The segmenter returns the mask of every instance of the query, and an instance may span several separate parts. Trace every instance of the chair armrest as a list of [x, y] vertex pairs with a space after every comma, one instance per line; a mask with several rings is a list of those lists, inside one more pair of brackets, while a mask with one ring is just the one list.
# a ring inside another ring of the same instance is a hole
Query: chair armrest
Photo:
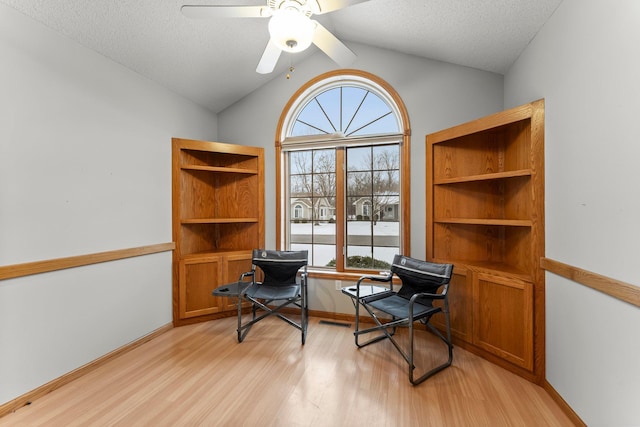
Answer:
[[[241, 289], [241, 293], [243, 293], [248, 289], [250, 285], [255, 284], [255, 272], [256, 271], [252, 270], [243, 273], [239, 276], [238, 283], [245, 283], [247, 284], [243, 286], [239, 289]], [[248, 277], [252, 278], [249, 282], [244, 280]]]
[[[366, 281], [379, 282], [390, 283], [390, 287], [383, 292], [389, 292], [393, 291], [393, 284], [392, 280], [393, 274], [389, 271], [387, 275], [369, 275], [361, 276], [358, 280], [356, 284], [355, 295], [356, 299], [360, 300], [361, 296], [360, 292], [361, 284]], [[382, 292], [376, 289], [374, 292], [374, 285], [362, 285], [365, 286], [371, 286], [371, 291], [368, 293], [364, 292], [367, 298], [371, 297], [372, 293], [379, 293]]]
[[412, 296], [412, 299], [420, 298], [421, 297], [425, 297], [431, 299], [444, 299], [446, 296], [446, 294], [442, 293], [433, 294], [435, 293], [422, 292], [424, 293], [417, 293]]
[[251, 270], [243, 273], [239, 276], [239, 281], [244, 281], [244, 278], [249, 276], [254, 277], [255, 277], [255, 271]]
[[392, 273], [389, 272], [387, 275], [369, 275], [361, 276], [358, 280], [356, 284], [358, 286], [360, 286], [360, 283], [366, 280], [381, 282], [391, 282], [392, 280]]
[[439, 300], [446, 299], [446, 292], [436, 294], [425, 292], [421, 292], [423, 293], [417, 293], [412, 295], [409, 301], [409, 309], [411, 319], [413, 316], [413, 307], [415, 303], [417, 298], [425, 297], [434, 300]]

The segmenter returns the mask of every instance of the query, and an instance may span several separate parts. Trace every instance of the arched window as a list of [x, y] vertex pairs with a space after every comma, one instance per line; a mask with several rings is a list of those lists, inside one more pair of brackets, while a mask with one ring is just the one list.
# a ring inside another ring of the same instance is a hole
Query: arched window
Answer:
[[[294, 250], [307, 249], [310, 255], [310, 264], [314, 271], [358, 272], [364, 270], [381, 270], [390, 264], [394, 255], [400, 253], [409, 255], [409, 126], [407, 113], [399, 96], [386, 82], [371, 74], [356, 70], [339, 70], [321, 75], [302, 86], [290, 100], [280, 118], [276, 138], [278, 192], [277, 219], [278, 248]], [[295, 221], [287, 215], [292, 204], [301, 199], [307, 200], [313, 221]], [[396, 216], [384, 212], [397, 212]]]
[[298, 204], [297, 203], [294, 207], [294, 219], [299, 219], [303, 217], [303, 209], [302, 205]]

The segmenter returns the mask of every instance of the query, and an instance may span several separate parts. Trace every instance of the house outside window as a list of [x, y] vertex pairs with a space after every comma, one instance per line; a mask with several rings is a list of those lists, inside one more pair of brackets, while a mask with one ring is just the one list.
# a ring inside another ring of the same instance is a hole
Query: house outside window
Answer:
[[[278, 128], [276, 147], [278, 162], [278, 189], [281, 196], [277, 211], [278, 248], [290, 250], [309, 250], [309, 265], [316, 271], [344, 273], [371, 270], [379, 271], [389, 266], [395, 254], [402, 253], [408, 255], [409, 241], [409, 129], [408, 118], [401, 99], [385, 82], [370, 74], [355, 70], [343, 70], [324, 74], [304, 85], [292, 98], [283, 112]], [[301, 201], [309, 208], [305, 212]]]

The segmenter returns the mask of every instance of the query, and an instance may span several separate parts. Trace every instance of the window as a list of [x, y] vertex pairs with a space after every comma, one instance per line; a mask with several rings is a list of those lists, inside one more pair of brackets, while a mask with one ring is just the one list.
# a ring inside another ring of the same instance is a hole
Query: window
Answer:
[[303, 209], [302, 205], [298, 204], [297, 203], [294, 207], [294, 219], [299, 219], [303, 217]]
[[409, 202], [408, 191], [409, 175], [409, 137], [408, 118], [402, 103], [396, 93], [384, 82], [371, 74], [352, 70], [327, 73], [306, 84], [294, 95], [282, 115], [278, 128], [276, 147], [278, 163], [278, 180], [279, 200], [277, 212], [278, 248], [309, 251], [309, 262], [315, 271], [342, 272], [379, 271], [389, 267], [395, 253], [408, 254], [409, 242]]

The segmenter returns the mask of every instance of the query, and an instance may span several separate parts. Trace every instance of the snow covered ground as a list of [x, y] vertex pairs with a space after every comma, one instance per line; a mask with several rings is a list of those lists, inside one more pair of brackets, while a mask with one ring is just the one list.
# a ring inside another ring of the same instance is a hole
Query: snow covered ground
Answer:
[[[399, 229], [399, 222], [378, 222], [374, 224], [367, 221], [349, 221], [347, 227], [348, 241], [358, 242], [358, 245], [347, 245], [347, 256], [372, 256], [376, 259], [391, 263], [394, 256], [398, 253]], [[296, 243], [291, 245], [291, 250], [309, 250], [309, 265], [320, 266], [326, 266], [331, 260], [335, 259], [336, 248], [334, 243], [335, 239], [330, 237], [336, 234], [335, 224], [327, 223], [321, 223], [317, 225], [310, 223], [292, 223], [291, 228], [292, 241], [311, 241], [307, 236], [318, 236], [314, 241], [327, 244]], [[361, 243], [370, 241], [373, 234], [377, 246], [373, 247], [373, 254], [371, 253], [372, 247]]]

